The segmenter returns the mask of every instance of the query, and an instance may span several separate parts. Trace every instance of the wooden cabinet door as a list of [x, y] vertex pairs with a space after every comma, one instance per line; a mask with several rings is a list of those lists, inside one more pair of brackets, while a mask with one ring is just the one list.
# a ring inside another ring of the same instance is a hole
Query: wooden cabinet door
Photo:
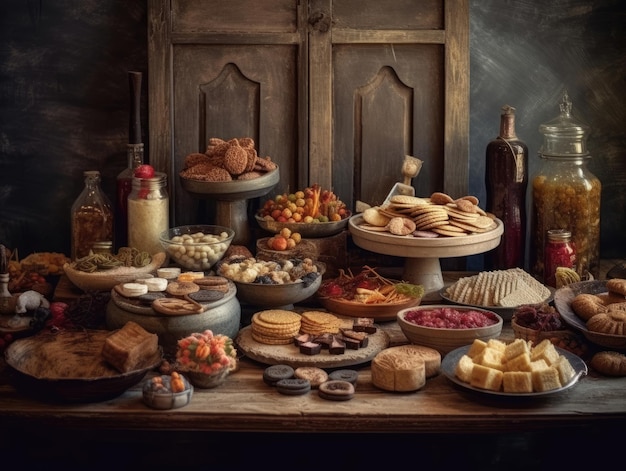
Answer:
[[377, 205], [401, 177], [401, 168], [405, 155], [412, 155], [425, 161], [420, 175], [412, 182], [419, 196], [442, 190], [458, 197], [467, 193], [469, 134], [469, 21], [468, 0], [180, 0], [149, 0], [149, 103], [150, 163], [169, 174], [175, 224], [197, 223], [198, 204], [182, 191], [177, 177], [186, 154], [205, 150], [209, 137], [253, 137], [261, 154], [270, 156], [279, 164], [281, 177], [276, 192], [289, 191], [314, 183], [333, 189], [352, 208], [357, 199]]

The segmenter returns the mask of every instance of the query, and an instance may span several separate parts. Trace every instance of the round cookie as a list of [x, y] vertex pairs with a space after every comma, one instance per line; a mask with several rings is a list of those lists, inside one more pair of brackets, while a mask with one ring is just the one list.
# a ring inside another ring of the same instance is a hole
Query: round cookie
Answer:
[[288, 365], [280, 364], [276, 364], [278, 365], [273, 365], [266, 368], [263, 373], [263, 379], [265, 383], [271, 386], [275, 386], [278, 381], [285, 379], [289, 379], [293, 378], [295, 372], [293, 367]]
[[224, 292], [212, 289], [202, 289], [198, 291], [185, 296], [199, 303], [209, 303], [217, 301], [221, 299], [225, 296]]
[[308, 380], [300, 378], [292, 378], [288, 379], [282, 379], [276, 383], [276, 388], [279, 393], [286, 395], [301, 395], [306, 394], [311, 391], [311, 384]]
[[336, 370], [328, 374], [328, 380], [338, 380], [350, 382], [355, 388], [358, 380], [358, 373], [356, 370], [346, 369], [339, 369], [341, 370]]
[[305, 366], [296, 368], [294, 374], [296, 378], [305, 379], [309, 381], [312, 389], [318, 388], [322, 383], [326, 382], [329, 378], [328, 373], [322, 369], [317, 367], [311, 366]]
[[320, 398], [328, 400], [341, 401], [346, 401], [352, 399], [355, 393], [355, 389], [353, 384], [347, 381], [339, 380], [330, 380], [321, 384], [318, 389], [318, 394]]
[[585, 321], [587, 321], [597, 314], [607, 311], [606, 307], [600, 298], [594, 294], [582, 293], [575, 296], [571, 302], [571, 307], [575, 314]]
[[590, 366], [600, 373], [611, 376], [626, 376], [626, 355], [613, 351], [602, 351], [602, 352], [595, 353], [590, 362]]
[[192, 282], [182, 281], [174, 281], [169, 283], [166, 289], [166, 292], [174, 296], [182, 296], [191, 294], [200, 290], [200, 286]]

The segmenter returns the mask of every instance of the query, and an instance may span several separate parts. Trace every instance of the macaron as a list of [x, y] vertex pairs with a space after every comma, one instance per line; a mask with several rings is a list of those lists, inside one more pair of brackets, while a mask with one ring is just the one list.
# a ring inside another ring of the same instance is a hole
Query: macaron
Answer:
[[158, 277], [148, 278], [142, 281], [148, 288], [148, 292], [160, 292], [165, 291], [168, 285], [168, 280], [164, 278]]
[[124, 296], [129, 297], [135, 297], [143, 295], [148, 292], [148, 286], [142, 283], [130, 283], [125, 283], [121, 285], [121, 290]]

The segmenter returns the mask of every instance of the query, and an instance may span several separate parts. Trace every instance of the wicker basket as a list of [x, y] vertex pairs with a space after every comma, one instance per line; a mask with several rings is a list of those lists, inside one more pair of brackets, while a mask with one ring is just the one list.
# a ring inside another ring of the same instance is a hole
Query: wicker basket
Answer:
[[573, 332], [566, 330], [544, 331], [532, 329], [519, 325], [516, 321], [515, 314], [511, 320], [511, 325], [513, 329], [515, 338], [520, 338], [528, 341], [532, 341], [535, 345], [545, 339], [559, 338], [561, 339], [569, 337]]

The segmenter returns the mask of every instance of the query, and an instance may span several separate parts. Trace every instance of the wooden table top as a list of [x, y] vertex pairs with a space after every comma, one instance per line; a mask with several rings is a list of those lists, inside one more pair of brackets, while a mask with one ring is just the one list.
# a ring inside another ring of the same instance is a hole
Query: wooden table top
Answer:
[[[163, 411], [150, 409], [142, 402], [141, 385], [136, 385], [117, 398], [96, 403], [65, 405], [45, 403], [22, 395], [0, 374], [0, 423], [30, 423], [46, 425], [111, 430], [167, 429], [185, 431], [233, 431], [395, 432], [453, 433], [506, 431], [512, 428], [530, 431], [555, 427], [612, 426], [626, 421], [626, 377], [616, 378], [603, 377], [591, 371], [573, 387], [557, 393], [539, 397], [513, 398], [480, 393], [461, 388], [441, 374], [428, 380], [422, 389], [409, 393], [389, 393], [372, 385], [369, 364], [358, 366], [359, 377], [354, 398], [343, 402], [328, 401], [319, 397], [315, 390], [304, 396], [284, 396], [262, 381], [264, 365], [243, 357], [237, 371], [230, 375], [225, 383], [214, 389], [196, 389], [189, 405], [178, 409]], [[392, 345], [407, 342], [396, 321], [380, 324], [390, 337]], [[505, 324], [501, 339], [513, 338], [510, 326]]]

